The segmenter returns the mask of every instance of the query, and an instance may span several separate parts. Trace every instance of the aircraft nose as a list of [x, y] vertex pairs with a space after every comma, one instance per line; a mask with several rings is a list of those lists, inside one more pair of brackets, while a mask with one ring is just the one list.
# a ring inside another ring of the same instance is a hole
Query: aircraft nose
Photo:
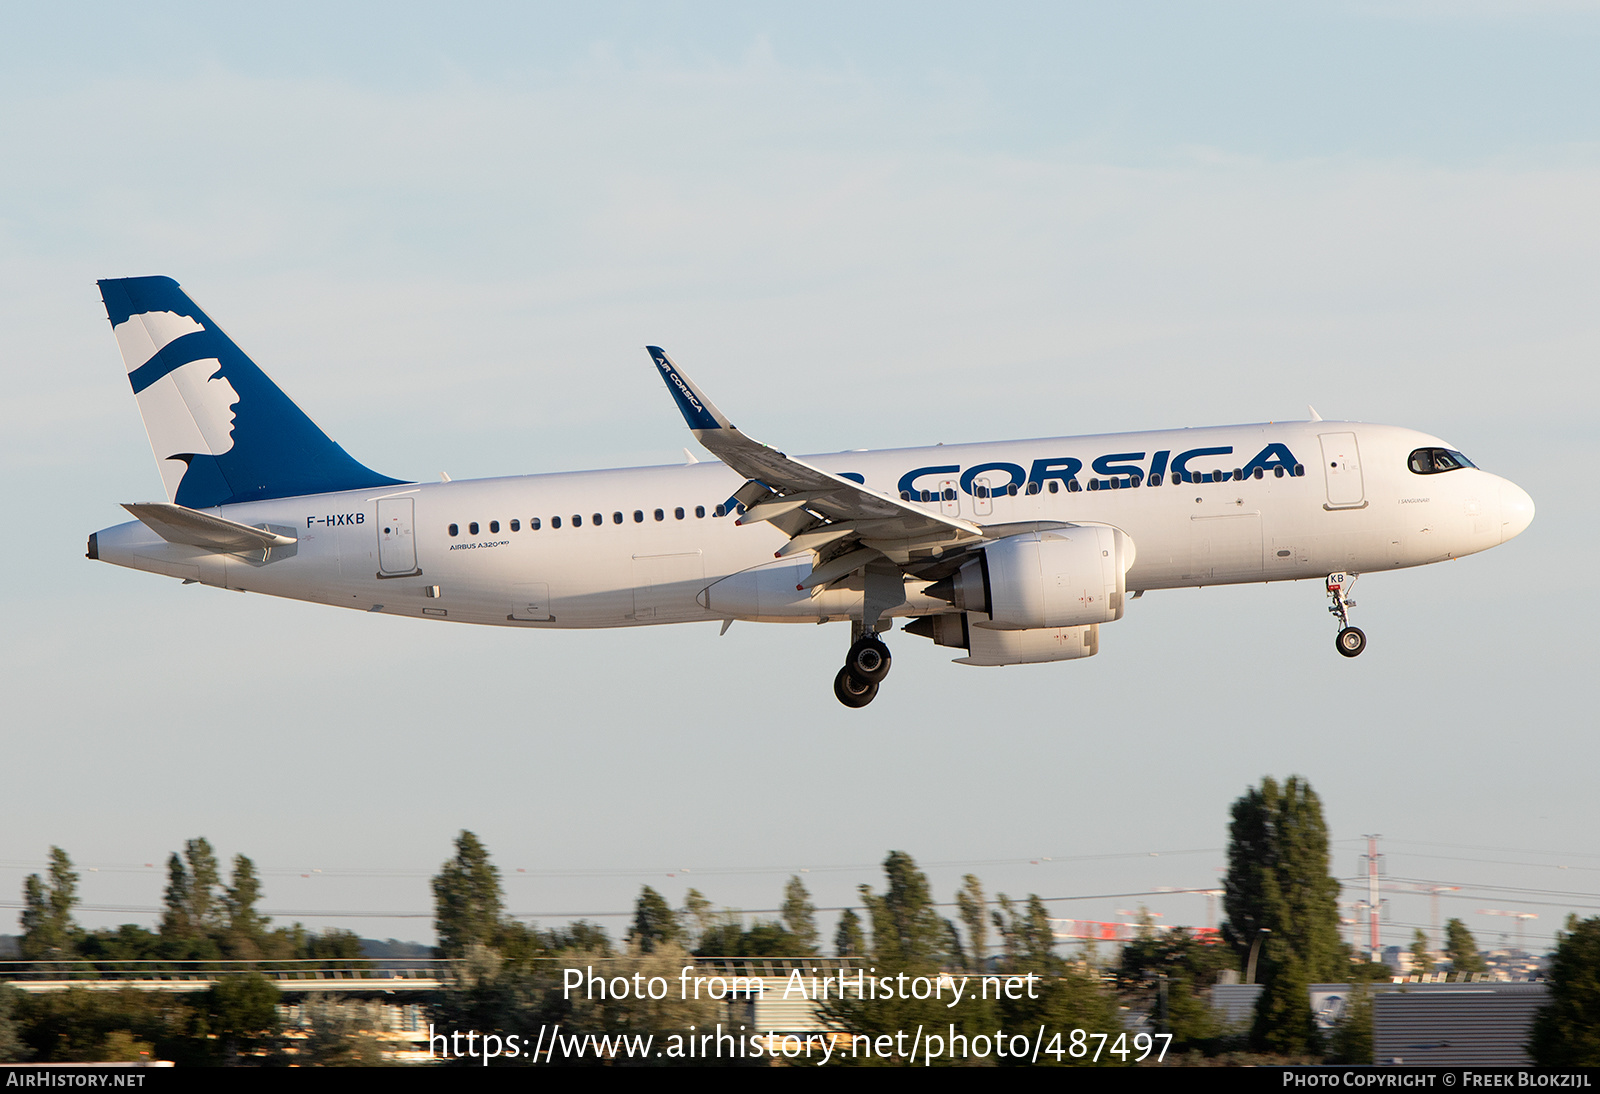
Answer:
[[1518, 535], [1530, 525], [1535, 513], [1535, 506], [1530, 496], [1518, 486], [1508, 481], [1502, 480], [1500, 489], [1501, 515], [1501, 543], [1506, 542]]

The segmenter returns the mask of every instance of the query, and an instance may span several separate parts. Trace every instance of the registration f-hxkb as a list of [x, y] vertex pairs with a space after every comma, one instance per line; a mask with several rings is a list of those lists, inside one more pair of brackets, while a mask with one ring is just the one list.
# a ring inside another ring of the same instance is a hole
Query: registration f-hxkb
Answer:
[[1102, 625], [1122, 618], [1129, 600], [1153, 589], [1325, 578], [1341, 655], [1360, 655], [1367, 639], [1347, 618], [1355, 574], [1435, 563], [1495, 547], [1524, 531], [1535, 514], [1530, 496], [1511, 482], [1476, 468], [1453, 444], [1406, 428], [1312, 419], [1308, 421], [791, 457], [742, 434], [656, 346], [648, 352], [697, 441], [720, 462], [433, 483], [408, 482], [372, 472], [325, 435], [170, 278], [101, 280], [102, 294], [169, 500], [123, 506], [137, 519], [92, 534], [87, 557], [199, 583], [394, 615], [525, 628], [595, 628], [703, 621], [850, 622], [853, 639], [833, 689], [847, 707], [870, 703], [891, 665], [881, 634], [900, 616], [907, 632], [965, 652], [956, 663], [992, 667], [1094, 656]]

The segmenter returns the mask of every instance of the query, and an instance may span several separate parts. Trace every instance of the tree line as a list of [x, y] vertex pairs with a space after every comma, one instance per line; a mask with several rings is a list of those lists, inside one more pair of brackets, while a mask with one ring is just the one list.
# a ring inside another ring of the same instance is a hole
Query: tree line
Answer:
[[[310, 932], [299, 924], [277, 929], [256, 909], [263, 892], [258, 872], [248, 856], [235, 855], [226, 883], [212, 844], [197, 837], [169, 857], [161, 918], [155, 930], [135, 924], [90, 931], [79, 926], [74, 917], [80, 877], [64, 849], [51, 847], [47, 871], [24, 880], [19, 949], [26, 962], [50, 962], [50, 978], [71, 980], [95, 977], [97, 963], [149, 962], [137, 968], [223, 968], [212, 962], [317, 960], [336, 961], [345, 967], [362, 962], [361, 941], [349, 931]], [[25, 994], [0, 982], [0, 1061], [136, 1061], [157, 1058], [193, 1065], [284, 1060], [279, 990], [271, 981], [259, 974], [219, 977], [211, 990], [191, 996], [129, 989]], [[315, 1027], [309, 1039], [326, 1060], [377, 1061], [376, 1043], [352, 1031], [340, 1038], [317, 1040]], [[337, 1025], [340, 1016], [329, 1014], [323, 1026]]]
[[310, 932], [297, 923], [287, 928], [274, 928], [256, 908], [263, 891], [253, 860], [242, 854], [236, 855], [226, 884], [215, 852], [205, 837], [186, 841], [183, 853], [173, 852], [168, 861], [162, 916], [155, 932], [133, 923], [89, 932], [76, 925], [74, 915], [80, 878], [65, 850], [52, 846], [46, 875], [31, 874], [24, 883], [19, 949], [25, 961], [182, 962], [229, 960], [276, 961], [315, 959], [350, 961], [363, 957], [358, 937], [349, 931]]
[[[988, 894], [978, 876], [967, 874], [943, 915], [927, 878], [907, 852], [893, 851], [884, 859], [882, 889], [860, 885], [859, 906], [840, 913], [831, 936], [833, 955], [886, 973], [1035, 974], [1040, 988], [1028, 999], [890, 1000], [830, 999], [821, 1010], [831, 1029], [869, 1035], [932, 1025], [976, 1036], [1002, 1028], [1119, 1031], [1125, 1009], [1149, 1015], [1149, 1028], [1173, 1036], [1169, 1060], [1372, 1062], [1371, 998], [1360, 987], [1392, 976], [1341, 941], [1326, 827], [1319, 797], [1298, 777], [1248, 789], [1231, 807], [1223, 925], [1217, 937], [1183, 929], [1157, 931], [1145, 915], [1134, 940], [1103, 960], [1088, 943], [1064, 955], [1042, 899]], [[646, 884], [620, 940], [587, 920], [545, 930], [507, 915], [499, 870], [477, 835], [463, 830], [432, 884], [438, 957], [452, 959], [447, 987], [427, 1003], [430, 1021], [448, 1029], [529, 1030], [558, 1023], [570, 1033], [656, 1033], [727, 1021], [720, 1004], [708, 999], [589, 999], [562, 992], [562, 968], [603, 961], [606, 976], [675, 977], [696, 958], [821, 957], [825, 938], [802, 877], [787, 880], [777, 917], [751, 920], [690, 888], [680, 909]], [[25, 882], [22, 950], [29, 961], [360, 959], [360, 941], [350, 932], [275, 928], [256, 909], [262, 886], [251, 859], [238, 854], [225, 884], [210, 843], [197, 838], [169, 858], [163, 915], [156, 931], [133, 925], [86, 932], [72, 920], [79, 880], [65, 851], [52, 847], [48, 871]], [[277, 988], [260, 976], [221, 979], [211, 992], [194, 1001], [134, 992], [21, 996], [0, 984], [0, 1059], [106, 1059], [138, 1052], [203, 1063], [283, 1060]], [[1542, 1064], [1600, 1064], [1600, 918], [1569, 921], [1551, 965], [1551, 1002], [1536, 1024], [1531, 1050]], [[1217, 984], [1243, 978], [1263, 985], [1255, 1011], [1246, 1028], [1225, 1028], [1208, 995]], [[308, 1041], [326, 1062], [374, 1062], [375, 1042], [347, 1023]], [[1355, 984], [1345, 1015], [1330, 1033], [1320, 1029], [1310, 1009], [1309, 986], [1318, 982]], [[1461, 920], [1449, 921], [1445, 953], [1456, 973], [1483, 969], [1475, 941]]]

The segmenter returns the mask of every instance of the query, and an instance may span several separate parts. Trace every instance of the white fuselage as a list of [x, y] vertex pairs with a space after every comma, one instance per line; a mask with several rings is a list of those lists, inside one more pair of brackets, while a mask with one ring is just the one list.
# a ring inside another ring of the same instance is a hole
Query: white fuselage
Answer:
[[[97, 533], [99, 559], [223, 587], [390, 614], [522, 627], [591, 628], [735, 618], [804, 622], [860, 616], [860, 584], [799, 593], [769, 607], [728, 609], [711, 585], [760, 565], [810, 568], [809, 555], [773, 562], [788, 536], [766, 523], [736, 526], [737, 514], [714, 515], [745, 480], [720, 463], [708, 463], [397, 486], [226, 506], [209, 512], [293, 536], [294, 548], [262, 555], [221, 554], [165, 541], [143, 524], [131, 522]], [[825, 471], [862, 479], [867, 487], [988, 528], [1045, 521], [1112, 525], [1131, 536], [1137, 557], [1125, 580], [1129, 591], [1321, 577], [1333, 571], [1367, 572], [1420, 565], [1482, 551], [1518, 534], [1532, 517], [1531, 501], [1515, 484], [1473, 467], [1422, 476], [1408, 469], [1407, 456], [1419, 447], [1450, 447], [1436, 438], [1398, 427], [1315, 421], [843, 453], [805, 458]], [[1232, 474], [1274, 444], [1293, 454], [1304, 473]], [[913, 581], [897, 616], [950, 612], [950, 604], [920, 596]], [[1189, 457], [1188, 474], [1224, 472], [1223, 481], [1178, 481], [1172, 466], [1187, 452], [1223, 449]]]

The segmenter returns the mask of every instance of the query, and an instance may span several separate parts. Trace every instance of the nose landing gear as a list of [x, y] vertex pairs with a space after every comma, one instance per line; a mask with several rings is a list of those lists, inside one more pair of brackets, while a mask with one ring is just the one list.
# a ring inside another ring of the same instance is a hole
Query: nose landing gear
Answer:
[[836, 676], [834, 683], [835, 694], [841, 703], [852, 708], [864, 707], [875, 698], [879, 685], [889, 672], [892, 659], [886, 645], [872, 632], [860, 633], [849, 650], [845, 665]]
[[1359, 574], [1336, 572], [1328, 575], [1326, 582], [1327, 594], [1333, 603], [1327, 610], [1339, 621], [1340, 629], [1336, 637], [1336, 648], [1342, 656], [1354, 658], [1364, 651], [1367, 641], [1364, 632], [1349, 624], [1348, 609], [1356, 606], [1353, 600], [1347, 598]]

